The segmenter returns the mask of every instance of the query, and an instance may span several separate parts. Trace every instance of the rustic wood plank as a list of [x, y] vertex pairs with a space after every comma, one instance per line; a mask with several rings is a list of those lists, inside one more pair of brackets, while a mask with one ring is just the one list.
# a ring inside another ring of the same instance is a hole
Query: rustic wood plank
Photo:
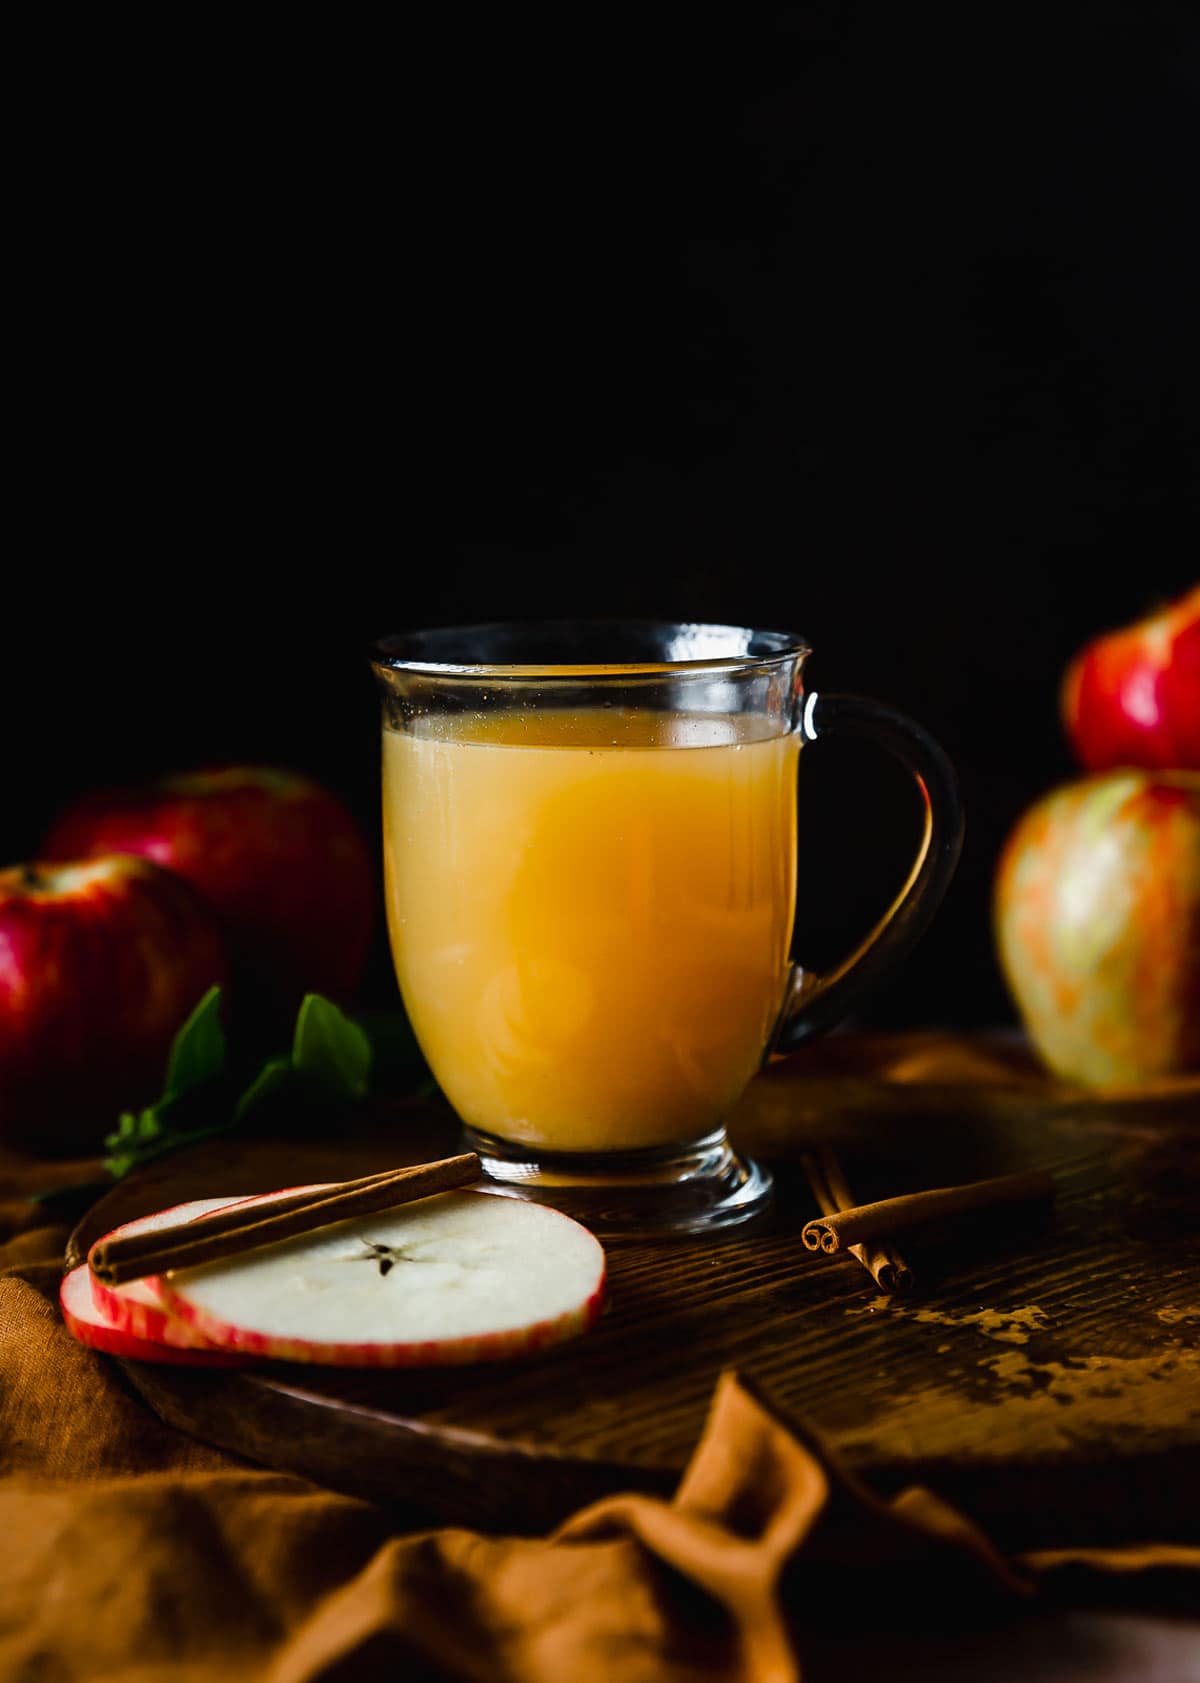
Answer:
[[[741, 1138], [773, 1160], [779, 1187], [773, 1219], [757, 1233], [609, 1246], [611, 1297], [603, 1322], [588, 1337], [518, 1364], [391, 1375], [283, 1365], [227, 1375], [125, 1365], [132, 1383], [160, 1414], [202, 1437], [340, 1488], [398, 1504], [410, 1517], [539, 1531], [604, 1490], [670, 1490], [697, 1439], [718, 1372], [736, 1366], [786, 1409], [803, 1416], [884, 1489], [922, 1478], [978, 1515], [1002, 1541], [1031, 1544], [1191, 1534], [1200, 1468], [1200, 1107], [1187, 1089], [1108, 1103], [1050, 1088], [1026, 1071], [1002, 1082], [895, 1082], [873, 1075], [869, 1048], [838, 1046], [819, 1072], [797, 1059], [759, 1079], [735, 1121]], [[819, 1140], [835, 1143], [860, 1198], [1038, 1164], [1053, 1167], [1059, 1191], [1053, 1208], [980, 1214], [905, 1242], [921, 1288], [913, 1299], [887, 1300], [853, 1259], [816, 1257], [799, 1244], [799, 1228], [815, 1209], [796, 1159]], [[220, 1141], [164, 1162], [106, 1197], [75, 1233], [75, 1253], [119, 1219], [186, 1198], [345, 1176], [453, 1150], [456, 1124], [440, 1105], [397, 1107], [338, 1142]]]

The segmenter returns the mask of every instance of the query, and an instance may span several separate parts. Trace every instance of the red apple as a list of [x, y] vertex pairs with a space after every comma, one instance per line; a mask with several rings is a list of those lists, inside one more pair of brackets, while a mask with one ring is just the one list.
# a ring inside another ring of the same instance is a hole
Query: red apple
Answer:
[[1048, 792], [1023, 815], [1008, 838], [998, 863], [994, 900], [995, 931], [1001, 967], [1032, 1041], [1049, 1067], [1062, 1077], [1091, 1086], [1135, 1084], [1200, 1068], [1200, 771], [1156, 772], [1129, 767], [1081, 779]]
[[1123, 629], [1101, 636], [1086, 646], [1067, 667], [1061, 690], [1062, 717], [1073, 750], [1083, 768], [1097, 771], [1124, 765], [1148, 767], [1200, 769], [1200, 589], [1199, 585], [1177, 601]]
[[153, 1099], [160, 1093], [173, 1034], [209, 987], [227, 980], [224, 944], [213, 912], [189, 884], [152, 863], [126, 856], [107, 856], [81, 862], [19, 865], [0, 872], [0, 1136], [47, 1152], [78, 1147], [97, 1149], [106, 1127], [115, 1125], [120, 1112]]
[[312, 990], [349, 1003], [361, 978], [372, 935], [377, 894], [375, 861], [356, 820], [336, 796], [309, 778], [290, 770], [253, 766], [228, 767], [168, 775], [146, 785], [91, 793], [61, 815], [45, 841], [44, 854], [52, 859], [118, 851], [142, 855], [185, 876], [209, 900], [220, 916], [235, 966], [234, 1009], [289, 1020], [304, 993]]

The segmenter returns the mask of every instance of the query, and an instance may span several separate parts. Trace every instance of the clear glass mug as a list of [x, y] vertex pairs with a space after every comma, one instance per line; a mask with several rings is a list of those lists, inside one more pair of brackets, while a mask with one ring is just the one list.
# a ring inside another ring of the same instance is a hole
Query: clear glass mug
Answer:
[[[557, 1203], [608, 1235], [700, 1230], [757, 1216], [771, 1193], [768, 1171], [731, 1150], [723, 1120], [764, 1060], [835, 1024], [919, 939], [950, 883], [961, 847], [962, 816], [953, 766], [926, 731], [889, 707], [863, 697], [805, 692], [801, 673], [810, 648], [792, 633], [695, 624], [589, 621], [465, 626], [384, 637], [372, 651], [382, 701], [385, 882], [389, 934], [402, 998], [425, 1057], [489, 1175], [507, 1191]], [[816, 976], [791, 960], [796, 878], [796, 770], [801, 746], [841, 736], [872, 737], [906, 764], [924, 797], [925, 834], [905, 884], [882, 920], [832, 973]]]

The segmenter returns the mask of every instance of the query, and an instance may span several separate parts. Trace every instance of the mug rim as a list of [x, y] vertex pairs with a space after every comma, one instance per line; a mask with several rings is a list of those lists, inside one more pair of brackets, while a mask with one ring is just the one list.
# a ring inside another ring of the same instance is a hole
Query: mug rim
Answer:
[[[370, 661], [376, 670], [461, 678], [508, 676], [577, 682], [581, 679], [621, 682], [679, 672], [741, 672], [757, 670], [800, 659], [811, 653], [811, 644], [799, 633], [713, 622], [603, 617], [588, 619], [498, 620], [419, 628], [379, 637], [370, 644]], [[565, 638], [576, 637], [581, 630], [599, 634], [635, 631], [645, 635], [683, 633], [730, 642], [729, 654], [711, 653], [681, 660], [561, 662], [434, 659], [419, 647], [423, 643], [467, 643], [474, 638], [526, 631], [546, 638], [560, 631]]]

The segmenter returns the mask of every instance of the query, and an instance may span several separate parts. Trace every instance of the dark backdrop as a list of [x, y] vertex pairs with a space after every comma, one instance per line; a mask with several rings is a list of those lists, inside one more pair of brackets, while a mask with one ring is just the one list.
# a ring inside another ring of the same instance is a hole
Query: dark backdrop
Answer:
[[[57, 805], [87, 785], [225, 757], [287, 761], [330, 782], [376, 830], [376, 711], [362, 651], [371, 636], [409, 626], [508, 616], [613, 614], [716, 619], [800, 629], [812, 643], [814, 687], [867, 691], [911, 711], [946, 745], [962, 774], [970, 838], [951, 896], [910, 968], [865, 1013], [877, 1023], [1005, 1021], [1010, 1013], [992, 951], [988, 899], [998, 847], [1023, 806], [1072, 771], [1056, 713], [1061, 668], [1081, 642], [1179, 592], [1199, 575], [1196, 192], [1200, 85], [1194, 8], [1140, 3], [1048, 7], [839, 4], [734, 10], [708, 25], [686, 10], [655, 28], [596, 11], [567, 25], [455, 17], [386, 34], [346, 23], [184, 38], [66, 41], [35, 79], [13, 269], [23, 302], [10, 319], [17, 441], [1, 627], [8, 740], [1, 851], [28, 857]], [[824, 964], [879, 910], [899, 874], [916, 823], [904, 781], [863, 749], [805, 755], [800, 953]], [[381, 938], [369, 989], [392, 990]]]

